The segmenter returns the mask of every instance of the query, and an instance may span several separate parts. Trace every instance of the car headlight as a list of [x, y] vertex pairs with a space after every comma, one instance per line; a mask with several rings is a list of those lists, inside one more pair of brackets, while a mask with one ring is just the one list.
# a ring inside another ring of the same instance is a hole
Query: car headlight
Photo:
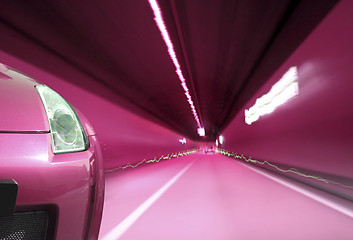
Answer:
[[43, 103], [49, 123], [51, 134], [52, 139], [53, 151], [55, 154], [60, 153], [75, 152], [82, 151], [86, 150], [89, 146], [89, 142], [88, 138], [76, 113], [69, 103], [64, 99], [57, 93], [48, 87], [44, 85], [37, 85], [36, 88]]

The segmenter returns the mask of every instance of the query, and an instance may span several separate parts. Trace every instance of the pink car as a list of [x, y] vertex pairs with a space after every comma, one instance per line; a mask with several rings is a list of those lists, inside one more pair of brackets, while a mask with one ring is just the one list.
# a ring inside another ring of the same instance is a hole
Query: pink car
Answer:
[[86, 118], [59, 95], [48, 87], [40, 84], [32, 79], [0, 63], [0, 219], [0, 239], [68, 239], [97, 239], [101, 220], [104, 196], [104, 176], [100, 146], [95, 132]]

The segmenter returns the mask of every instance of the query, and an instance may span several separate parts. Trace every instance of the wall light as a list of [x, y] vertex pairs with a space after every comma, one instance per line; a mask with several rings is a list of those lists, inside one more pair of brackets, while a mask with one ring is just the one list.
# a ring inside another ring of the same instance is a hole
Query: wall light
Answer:
[[295, 66], [289, 69], [276, 84], [274, 84], [269, 92], [256, 100], [255, 104], [247, 110], [245, 110], [245, 122], [249, 125], [258, 120], [263, 115], [272, 113], [275, 109], [286, 102], [290, 99], [299, 94], [298, 78], [297, 67]]
[[224, 138], [221, 134], [219, 137], [219, 144], [222, 145], [223, 145], [224, 141]]
[[182, 144], [186, 144], [186, 138], [182, 138], [184, 139], [179, 139], [179, 142]]

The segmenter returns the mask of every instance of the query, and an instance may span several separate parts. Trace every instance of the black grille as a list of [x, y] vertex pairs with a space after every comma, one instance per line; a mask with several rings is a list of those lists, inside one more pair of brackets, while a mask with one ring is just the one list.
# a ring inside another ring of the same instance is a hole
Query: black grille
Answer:
[[47, 232], [48, 222], [49, 217], [47, 211], [37, 211], [33, 212], [16, 213], [12, 216], [0, 217], [0, 240], [45, 240]]

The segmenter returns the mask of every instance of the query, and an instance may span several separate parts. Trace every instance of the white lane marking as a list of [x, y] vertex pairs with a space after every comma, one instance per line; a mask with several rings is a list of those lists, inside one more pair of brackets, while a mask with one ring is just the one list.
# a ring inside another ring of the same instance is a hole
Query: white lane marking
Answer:
[[116, 240], [120, 238], [143, 213], [155, 202], [162, 196], [164, 192], [165, 192], [188, 170], [195, 161], [194, 159], [194, 161], [190, 163], [179, 172], [171, 179], [161, 188], [158, 190], [150, 197], [137, 208], [127, 217], [119, 224], [114, 228], [106, 235], [103, 238], [103, 240]]
[[[343, 214], [352, 218], [353, 218], [353, 207], [351, 203], [344, 199], [340, 199], [339, 197], [329, 196], [332, 198], [331, 199], [321, 195], [327, 195], [323, 192], [321, 193], [320, 190], [313, 189], [312, 191], [309, 190], [299, 186], [300, 185], [295, 184], [295, 182], [292, 182], [283, 178], [279, 177], [276, 176], [261, 170], [254, 167], [243, 164], [245, 166], [256, 172], [269, 178], [275, 181], [276, 182], [281, 184], [306, 196], [312, 199]], [[317, 193], [317, 192], [318, 191], [322, 194]]]

